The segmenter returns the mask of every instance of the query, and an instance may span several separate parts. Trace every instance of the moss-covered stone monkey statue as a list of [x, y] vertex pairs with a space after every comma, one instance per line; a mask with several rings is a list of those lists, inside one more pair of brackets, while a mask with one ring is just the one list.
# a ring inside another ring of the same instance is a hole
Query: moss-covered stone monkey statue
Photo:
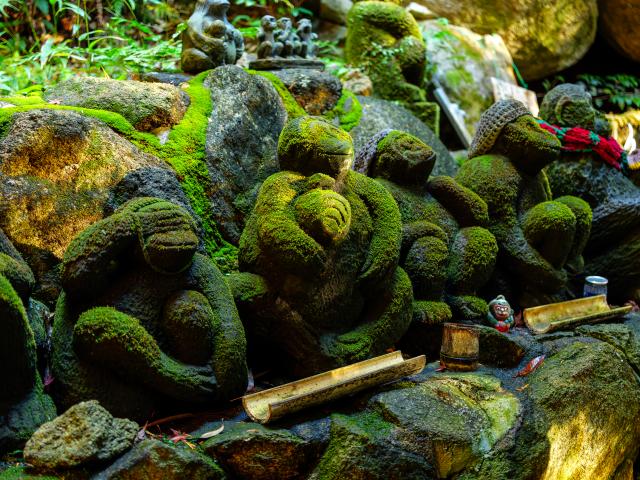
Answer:
[[487, 313], [487, 303], [476, 295], [478, 291], [491, 276], [496, 262], [497, 246], [495, 238], [484, 226], [488, 224], [487, 204], [470, 190], [459, 185], [450, 177], [429, 177], [436, 160], [436, 153], [418, 138], [402, 131], [386, 130], [373, 137], [357, 154], [355, 169], [374, 178], [389, 190], [398, 204], [403, 222], [403, 238], [400, 264], [408, 273], [414, 289], [413, 322], [405, 340], [416, 340], [407, 345], [410, 350], [426, 349], [432, 343], [439, 348], [439, 326], [453, 318], [482, 321]]
[[437, 133], [438, 126], [439, 110], [438, 105], [426, 101], [424, 86], [424, 75], [426, 63], [426, 49], [420, 28], [411, 14], [395, 1], [361, 1], [355, 3], [349, 12], [347, 22], [348, 27], [345, 51], [346, 60], [353, 65], [363, 68], [372, 81], [375, 95], [385, 99], [399, 101], [412, 111]]
[[583, 265], [582, 252], [588, 239], [591, 225], [591, 210], [588, 204], [577, 197], [565, 196], [552, 200], [549, 184], [543, 168], [558, 158], [560, 151], [560, 144], [556, 137], [542, 129], [524, 105], [514, 100], [500, 100], [482, 115], [468, 158], [455, 177], [458, 182], [478, 194], [487, 203], [489, 216], [488, 228], [496, 237], [499, 248], [498, 260], [493, 285], [499, 292], [522, 307], [558, 300], [567, 283], [567, 272], [579, 273]]
[[[632, 299], [640, 301], [640, 197], [640, 171], [636, 170], [624, 173], [607, 164], [596, 151], [563, 151], [559, 159], [548, 166], [546, 170], [553, 195], [574, 195], [586, 201], [594, 209], [591, 235], [584, 252], [586, 274], [602, 275], [608, 278], [610, 287], [608, 296], [615, 301], [622, 302]], [[551, 124], [564, 128], [580, 127], [604, 136], [609, 136], [608, 125], [593, 106], [591, 95], [581, 85], [561, 84], [548, 92], [541, 104], [540, 117]]]
[[137, 198], [126, 203], [111, 216], [92, 225], [74, 239], [65, 253], [62, 272], [63, 291], [57, 304], [53, 333], [53, 366], [59, 399], [65, 408], [79, 401], [97, 399], [114, 414], [141, 419], [170, 402], [173, 410], [178, 405], [204, 405], [242, 395], [247, 383], [244, 331], [229, 289], [221, 273], [209, 259], [196, 252], [198, 244], [194, 222], [185, 210], [169, 202], [154, 198]]
[[43, 392], [43, 384], [37, 369], [36, 336], [33, 331], [44, 333], [44, 324], [37, 325], [37, 321], [42, 321], [30, 296], [35, 283], [34, 275], [29, 267], [0, 229], [0, 370], [3, 386], [0, 390], [0, 453], [21, 448], [35, 430], [43, 423], [53, 419], [56, 413], [56, 409], [50, 397]]
[[391, 195], [374, 180], [350, 170], [353, 159], [353, 145], [349, 135], [320, 117], [300, 117], [286, 124], [279, 138], [278, 157], [282, 171], [271, 176], [263, 183], [255, 206], [241, 237], [239, 255], [241, 273], [231, 280], [250, 339], [263, 347], [273, 356], [283, 353], [286, 368], [298, 375], [313, 374], [383, 353], [403, 336], [411, 319], [412, 287], [406, 274], [398, 265], [401, 241], [401, 221], [398, 209]]

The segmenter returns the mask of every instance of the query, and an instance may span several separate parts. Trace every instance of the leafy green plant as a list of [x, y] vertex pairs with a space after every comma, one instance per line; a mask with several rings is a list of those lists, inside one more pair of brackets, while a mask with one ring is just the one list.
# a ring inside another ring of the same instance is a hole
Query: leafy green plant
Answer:
[[[577, 83], [582, 83], [592, 96], [594, 105], [598, 109], [605, 112], [614, 112], [621, 113], [631, 109], [640, 109], [640, 78], [632, 75], [624, 74], [620, 74], [603, 76], [588, 74], [580, 74], [576, 76]], [[558, 85], [568, 81], [562, 76], [556, 76], [552, 79], [547, 79], [542, 82], [542, 87], [547, 91]]]

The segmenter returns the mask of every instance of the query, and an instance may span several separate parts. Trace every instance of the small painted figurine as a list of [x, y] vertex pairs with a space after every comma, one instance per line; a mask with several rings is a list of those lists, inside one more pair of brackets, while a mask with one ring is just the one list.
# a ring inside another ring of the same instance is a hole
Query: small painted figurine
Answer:
[[499, 295], [489, 303], [489, 310], [487, 314], [487, 319], [488, 323], [500, 332], [508, 332], [511, 327], [513, 326], [514, 322], [513, 310], [503, 295]]

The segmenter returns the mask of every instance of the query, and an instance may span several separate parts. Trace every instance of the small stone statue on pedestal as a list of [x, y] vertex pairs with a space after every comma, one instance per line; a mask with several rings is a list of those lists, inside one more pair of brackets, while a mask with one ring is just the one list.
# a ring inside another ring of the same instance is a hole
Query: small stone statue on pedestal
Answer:
[[314, 43], [317, 36], [312, 30], [311, 22], [307, 19], [301, 19], [297, 25], [297, 29], [293, 28], [291, 19], [284, 17], [277, 20], [272, 16], [267, 15], [262, 18], [258, 39], [260, 43], [257, 51], [258, 59], [248, 64], [250, 68], [258, 70], [274, 70], [290, 68], [303, 68], [324, 69], [324, 63], [315, 59], [317, 49]]
[[187, 73], [197, 73], [226, 64], [235, 64], [244, 52], [244, 41], [240, 32], [231, 25], [226, 16], [227, 11], [230, 5], [227, 0], [197, 0], [194, 12], [187, 22], [187, 28], [182, 34], [183, 48], [181, 58], [182, 70]]

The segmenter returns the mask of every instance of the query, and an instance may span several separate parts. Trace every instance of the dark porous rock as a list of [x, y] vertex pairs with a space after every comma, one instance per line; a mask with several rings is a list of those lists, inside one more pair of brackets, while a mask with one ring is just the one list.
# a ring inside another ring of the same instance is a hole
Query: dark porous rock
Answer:
[[215, 462], [205, 455], [186, 446], [180, 445], [172, 445], [156, 440], [144, 440], [136, 445], [128, 452], [105, 470], [92, 477], [93, 480], [222, 480], [226, 478], [225, 474]]
[[321, 71], [310, 69], [286, 69], [271, 72], [281, 80], [294, 97], [298, 104], [310, 115], [321, 115], [335, 107], [342, 94], [342, 85], [339, 79], [333, 75]]
[[245, 218], [252, 210], [261, 182], [278, 170], [276, 151], [278, 138], [286, 120], [287, 114], [279, 94], [267, 79], [256, 75], [251, 75], [237, 66], [223, 66], [214, 70], [204, 83], [211, 91], [213, 109], [206, 135], [205, 155], [212, 186], [209, 196], [214, 217], [225, 239], [237, 245], [245, 222]]
[[324, 455], [315, 469], [309, 477], [310, 480], [427, 480], [437, 478], [434, 469], [424, 457], [401, 448], [396, 439], [396, 427], [374, 412], [365, 412], [350, 416], [336, 414], [332, 415], [331, 440]]
[[362, 108], [362, 115], [359, 124], [350, 131], [356, 151], [360, 150], [371, 137], [383, 130], [389, 129], [403, 131], [419, 138], [436, 152], [437, 158], [432, 175], [454, 175], [457, 169], [457, 164], [445, 146], [430, 128], [407, 109], [395, 103], [385, 100], [369, 97], [357, 96]]
[[77, 404], [55, 419], [41, 426], [28, 441], [24, 449], [25, 460], [31, 465], [41, 470], [55, 470], [90, 465], [107, 461], [119, 455], [132, 447], [139, 427], [135, 422], [125, 419], [115, 418], [96, 401], [94, 400]]
[[517, 423], [521, 410], [520, 402], [515, 395], [503, 389], [499, 380], [492, 376], [475, 373], [453, 374], [435, 375], [426, 382], [381, 393], [371, 398], [369, 404], [372, 409], [379, 412], [386, 420], [401, 429], [394, 436], [404, 449], [429, 460], [434, 467], [438, 478], [449, 478], [454, 474], [474, 465], [486, 454], [494, 448], [504, 448], [499, 443]]
[[286, 430], [265, 427], [255, 423], [239, 423], [231, 424], [227, 423], [223, 432], [208, 440], [202, 446], [205, 452], [219, 462], [225, 470], [232, 474], [234, 479], [251, 480], [293, 479], [304, 478], [304, 473], [309, 469], [310, 453], [309, 443], [296, 435]]
[[38, 281], [35, 292], [39, 298], [53, 304], [59, 292], [58, 265], [68, 245], [77, 234], [95, 221], [103, 218], [105, 206], [109, 200], [111, 188], [118, 184], [129, 172], [146, 167], [170, 169], [164, 161], [143, 152], [98, 120], [70, 111], [47, 109], [36, 109], [14, 113], [8, 125], [7, 134], [0, 141], [0, 227], [21, 253], [34, 272]]
[[104, 208], [105, 216], [111, 215], [121, 206], [128, 201], [138, 197], [154, 197], [169, 201], [180, 206], [189, 212], [198, 225], [198, 235], [201, 239], [201, 220], [194, 211], [174, 171], [169, 169], [157, 167], [144, 167], [127, 173], [110, 191], [108, 199]]
[[173, 85], [177, 87], [191, 80], [193, 76], [188, 74], [180, 73], [151, 72], [150, 72], [140, 74], [140, 81], [148, 82], [153, 83], [164, 83]]
[[115, 80], [91, 77], [75, 77], [46, 90], [45, 99], [50, 102], [56, 102], [61, 104], [94, 109], [104, 110], [118, 113], [126, 119], [138, 130], [149, 131], [159, 127], [173, 126], [181, 120], [185, 113], [190, 102], [187, 94], [180, 89], [168, 84], [141, 82], [129, 80]]
[[480, 348], [480, 361], [482, 364], [504, 368], [509, 368], [517, 366], [525, 355], [526, 349], [524, 344], [519, 338], [512, 334], [504, 334], [491, 327], [483, 326], [478, 325]]
[[616, 476], [619, 472], [627, 470], [636, 457], [640, 443], [640, 425], [637, 421], [640, 410], [640, 388], [633, 370], [626, 362], [622, 353], [606, 343], [596, 341], [592, 343], [574, 342], [547, 356], [542, 365], [522, 381], [529, 405], [520, 427], [515, 436], [515, 446], [511, 450], [498, 452], [468, 475], [464, 479], [504, 479], [520, 480], [536, 478], [555, 479], [565, 478], [588, 479], [632, 478], [628, 476]]

